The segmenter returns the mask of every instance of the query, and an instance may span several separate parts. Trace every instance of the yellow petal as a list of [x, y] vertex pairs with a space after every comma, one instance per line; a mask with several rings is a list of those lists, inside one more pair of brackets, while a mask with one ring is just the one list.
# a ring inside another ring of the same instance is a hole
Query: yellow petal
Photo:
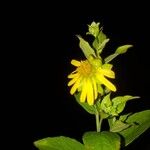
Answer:
[[94, 95], [94, 99], [96, 99], [98, 95], [97, 87], [96, 83], [96, 79], [94, 78], [92, 78], [93, 87]]
[[72, 74], [68, 75], [68, 78], [74, 78], [78, 76], [80, 74], [76, 73], [70, 73]]
[[98, 74], [96, 74], [97, 79], [108, 88], [113, 91], [116, 91], [116, 87], [102, 75]]
[[80, 85], [81, 78], [80, 76], [72, 87], [70, 91], [70, 94], [73, 95], [76, 91], [77, 89]]
[[82, 89], [80, 97], [80, 102], [85, 102], [86, 98], [87, 90], [87, 86], [86, 79], [84, 79], [82, 85]]
[[110, 78], [115, 78], [115, 74], [112, 70], [104, 69], [100, 69], [97, 71], [101, 74]]
[[81, 64], [81, 62], [76, 60], [72, 60], [71, 63], [73, 65], [77, 67], [79, 67]]
[[93, 105], [94, 101], [93, 89], [91, 80], [89, 79], [87, 79], [87, 101], [89, 105]]
[[78, 79], [79, 77], [79, 73], [77, 77], [76, 75], [72, 80], [69, 81], [68, 86], [70, 86], [74, 84]]

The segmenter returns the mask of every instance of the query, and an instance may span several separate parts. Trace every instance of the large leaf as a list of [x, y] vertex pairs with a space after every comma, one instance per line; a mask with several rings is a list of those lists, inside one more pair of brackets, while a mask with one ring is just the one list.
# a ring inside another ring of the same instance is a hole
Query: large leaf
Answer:
[[59, 137], [50, 137], [34, 142], [34, 145], [40, 150], [84, 150], [84, 148], [83, 144], [82, 144], [79, 142], [75, 140], [68, 137], [61, 136]]
[[126, 121], [127, 123], [131, 124], [135, 123], [135, 125], [133, 125], [130, 127], [120, 132], [119, 132], [124, 138], [125, 142], [125, 146], [127, 146], [129, 144], [138, 137], [149, 128], [150, 128], [150, 110], [144, 110], [146, 111], [142, 111], [134, 114], [128, 117]]
[[87, 59], [89, 59], [89, 58], [91, 55], [96, 57], [95, 51], [92, 49], [88, 42], [84, 40], [81, 36], [78, 35], [77, 37], [78, 37], [80, 41], [79, 45], [84, 54]]
[[92, 105], [92, 106], [85, 102], [83, 103], [80, 102], [80, 94], [78, 93], [79, 94], [75, 94], [76, 102], [77, 100], [78, 104], [80, 104], [87, 112], [91, 114], [95, 114], [97, 112], [96, 108]]
[[98, 133], [100, 132], [86, 132], [83, 136], [83, 142], [85, 146], [85, 149], [88, 150], [119, 150], [120, 148], [120, 137], [115, 133], [103, 131], [104, 132]]

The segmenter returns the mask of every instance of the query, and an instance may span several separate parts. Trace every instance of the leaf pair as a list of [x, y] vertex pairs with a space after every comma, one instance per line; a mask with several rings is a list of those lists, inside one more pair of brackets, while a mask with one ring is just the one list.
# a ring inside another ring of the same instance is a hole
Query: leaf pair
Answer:
[[59, 137], [47, 138], [34, 142], [34, 145], [40, 150], [119, 150], [120, 148], [120, 138], [116, 133], [106, 132], [107, 131], [99, 133], [95, 132], [86, 132], [83, 136], [83, 144], [71, 138], [66, 137], [62, 136]]
[[[100, 132], [102, 133], [94, 132], [86, 132], [83, 136], [83, 144], [79, 142], [74, 139], [67, 137], [62, 136], [58, 137], [51, 137], [40, 140], [34, 142], [34, 145], [40, 150], [119, 150], [120, 148], [120, 135], [123, 137], [123, 141], [122, 142], [126, 143], [122, 146], [126, 146], [132, 142], [150, 127], [150, 110], [144, 110], [146, 111], [142, 111], [129, 116], [128, 115], [120, 117], [121, 118], [124, 120], [125, 119], [128, 124], [132, 124], [135, 123], [138, 125], [133, 125], [126, 129], [116, 133], [106, 131]], [[120, 127], [119, 123], [118, 126], [119, 127]], [[113, 127], [111, 124], [111, 128]]]

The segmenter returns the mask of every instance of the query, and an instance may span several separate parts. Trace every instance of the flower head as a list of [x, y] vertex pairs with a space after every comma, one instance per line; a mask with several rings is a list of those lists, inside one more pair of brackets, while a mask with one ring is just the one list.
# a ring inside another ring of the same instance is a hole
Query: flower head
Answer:
[[115, 78], [115, 75], [113, 71], [111, 70], [112, 66], [111, 64], [106, 64], [102, 65], [101, 61], [99, 59], [95, 59], [91, 57], [89, 60], [85, 60], [81, 61], [73, 60], [72, 59], [71, 64], [78, 68], [69, 75], [68, 76], [69, 79], [71, 79], [68, 84], [68, 86], [72, 86], [70, 92], [73, 95], [77, 90], [80, 92], [81, 92], [80, 98], [80, 102], [85, 102], [87, 99], [87, 101], [89, 105], [93, 105], [98, 96], [98, 87], [102, 85], [102, 84], [112, 91], [116, 91], [116, 87], [105, 77], [114, 78]]

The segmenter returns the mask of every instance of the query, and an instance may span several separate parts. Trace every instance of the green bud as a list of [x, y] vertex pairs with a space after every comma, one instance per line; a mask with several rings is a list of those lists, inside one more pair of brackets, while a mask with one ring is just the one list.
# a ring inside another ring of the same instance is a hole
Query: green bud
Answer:
[[96, 38], [99, 33], [99, 27], [100, 23], [98, 23], [92, 22], [91, 25], [88, 25], [89, 31], [87, 34], [90, 34], [94, 36], [94, 38], [95, 36]]

